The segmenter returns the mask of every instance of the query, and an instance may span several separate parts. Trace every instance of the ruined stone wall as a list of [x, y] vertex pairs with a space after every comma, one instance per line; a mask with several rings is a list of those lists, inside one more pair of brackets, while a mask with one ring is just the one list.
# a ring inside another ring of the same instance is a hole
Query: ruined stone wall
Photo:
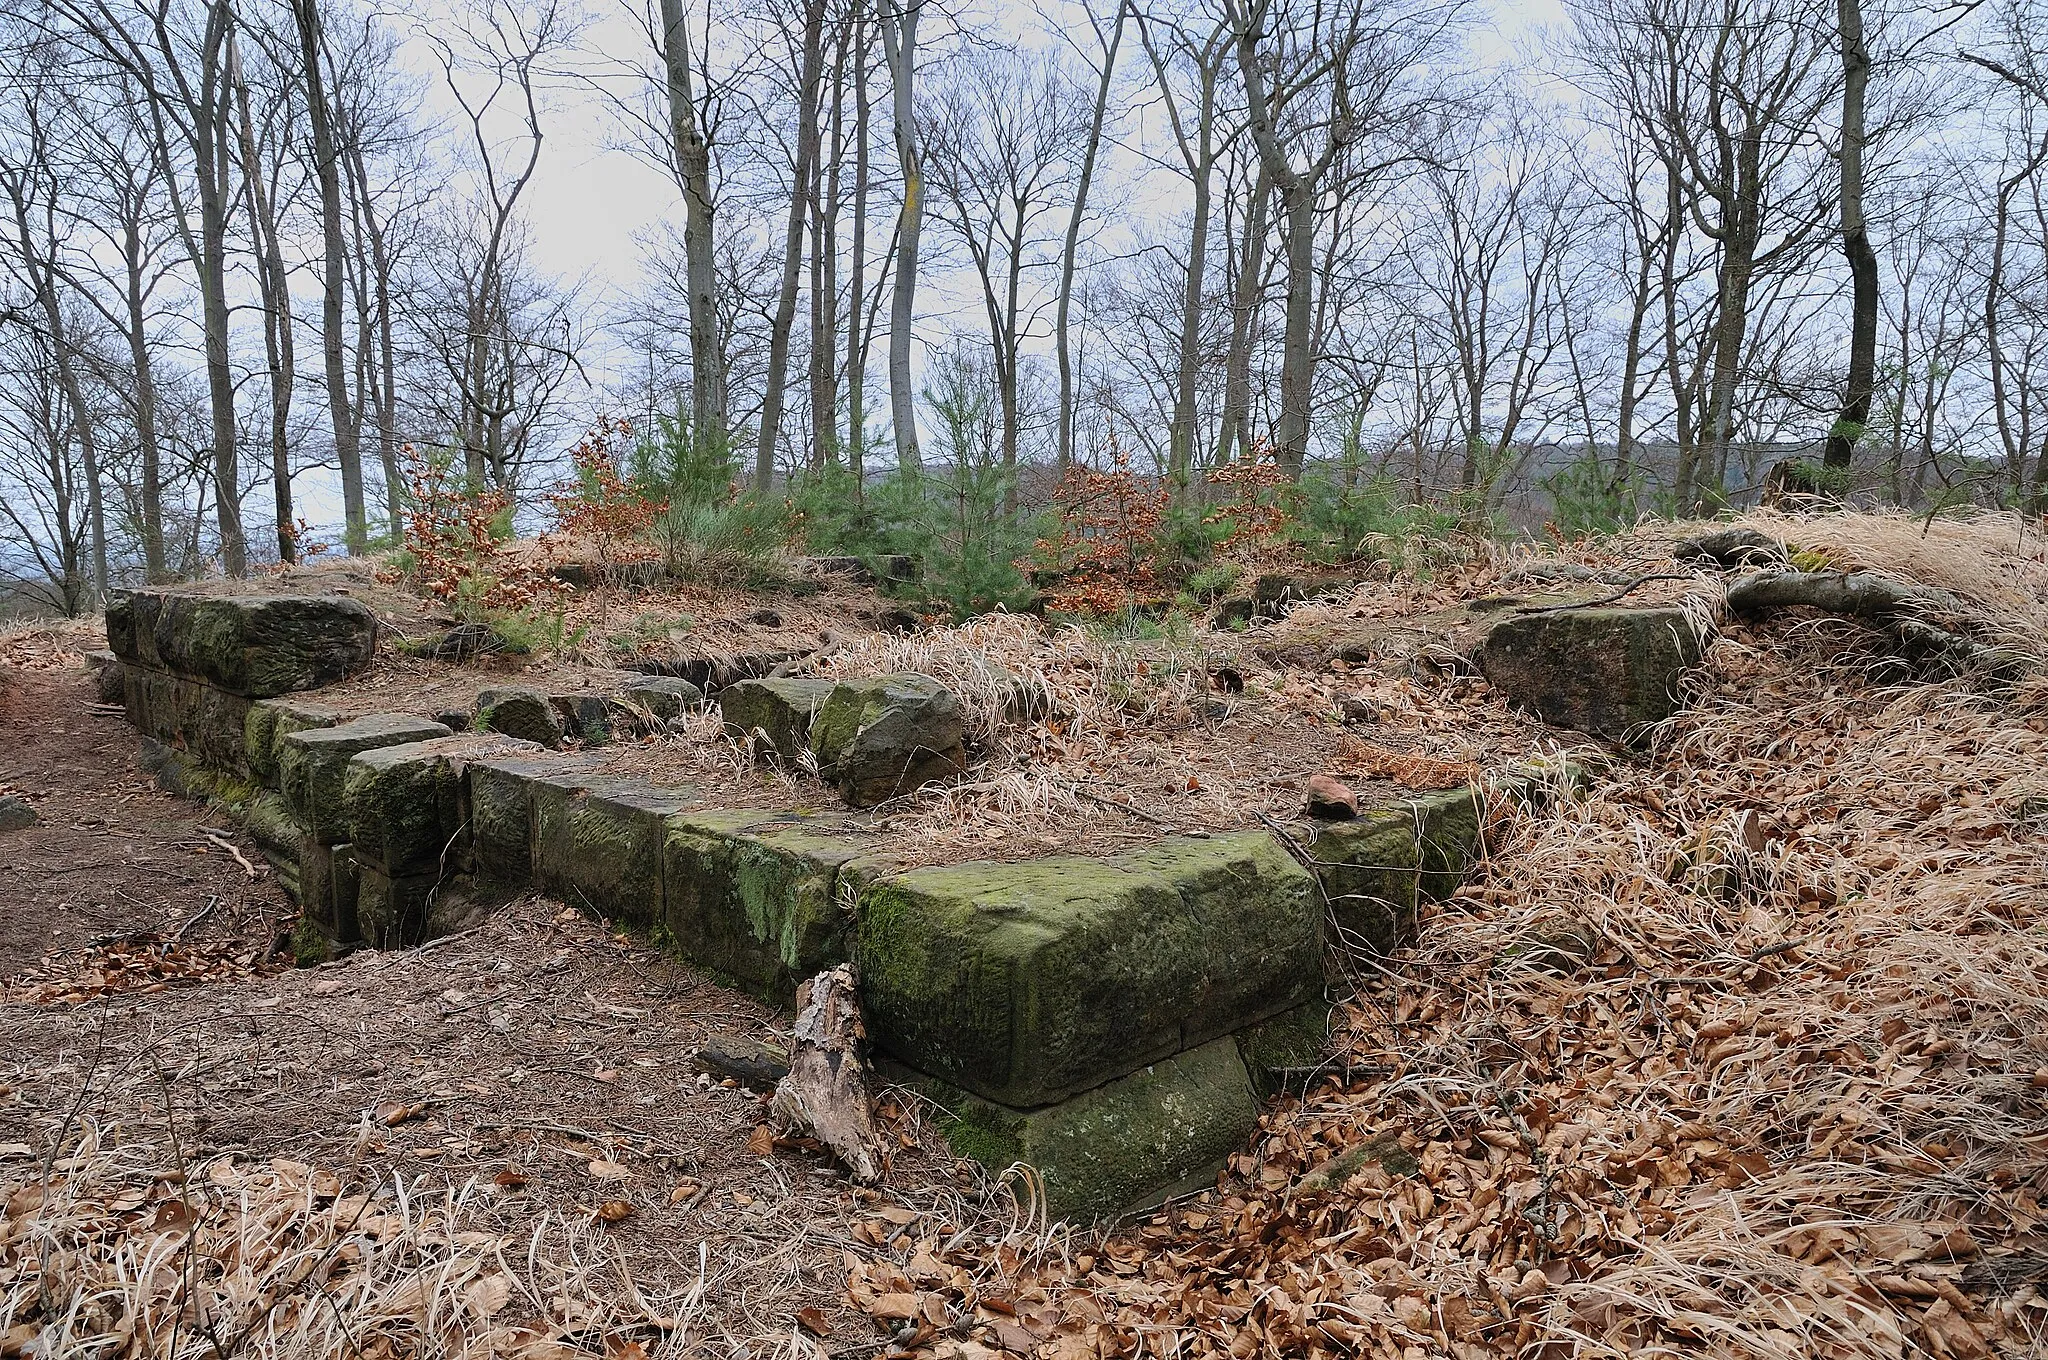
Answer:
[[136, 593], [108, 611], [129, 714], [167, 785], [221, 803], [239, 816], [303, 908], [295, 943], [306, 961], [358, 946], [402, 947], [463, 926], [492, 898], [536, 890], [640, 932], [669, 952], [784, 1007], [799, 981], [843, 961], [856, 964], [872, 1036], [885, 1071], [926, 1088], [949, 1112], [952, 1145], [999, 1172], [1016, 1161], [1036, 1167], [1053, 1213], [1085, 1217], [1113, 1213], [1208, 1175], [1253, 1132], [1261, 1100], [1319, 1059], [1348, 950], [1391, 948], [1423, 898], [1448, 894], [1480, 847], [1483, 796], [1474, 788], [1402, 801], [1339, 823], [1168, 839], [1125, 855], [901, 869], [889, 845], [846, 816], [716, 808], [689, 794], [607, 774], [599, 753], [565, 753], [495, 732], [452, 733], [446, 724], [410, 713], [344, 718], [305, 694], [368, 664], [375, 622], [352, 601], [248, 598], [192, 604], [170, 592]]

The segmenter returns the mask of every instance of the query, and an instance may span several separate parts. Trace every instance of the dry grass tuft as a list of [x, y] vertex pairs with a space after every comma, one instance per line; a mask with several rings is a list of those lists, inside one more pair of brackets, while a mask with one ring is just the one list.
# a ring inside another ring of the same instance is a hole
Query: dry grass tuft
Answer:
[[[1264, 1132], [1210, 1192], [1019, 1276], [1053, 1292], [1080, 1354], [1494, 1355], [1975, 1356], [2048, 1352], [2043, 1191], [2048, 1179], [2048, 689], [2037, 682], [2002, 700], [1954, 684], [1884, 685], [1861, 625], [1828, 618], [1729, 630], [1713, 642], [1695, 705], [1665, 727], [1647, 761], [1606, 772], [1586, 797], [1494, 823], [1485, 867], [1453, 900], [1425, 912], [1417, 946], [1388, 961], [1345, 1015], [1330, 1078], [1269, 1114]], [[1794, 536], [1902, 575], [1915, 568], [1900, 522], [1848, 516]], [[2036, 568], [2027, 560], [1949, 563], [1925, 582], [1981, 602]]]
[[517, 1238], [476, 1229], [474, 1221], [493, 1188], [476, 1181], [453, 1187], [397, 1180], [361, 1187], [334, 1173], [282, 1158], [254, 1164], [223, 1156], [180, 1171], [166, 1150], [87, 1125], [49, 1178], [8, 1187], [0, 1227], [0, 1354], [195, 1357], [453, 1356], [556, 1360], [668, 1343], [687, 1347], [703, 1288], [649, 1298], [594, 1222], [551, 1215]]

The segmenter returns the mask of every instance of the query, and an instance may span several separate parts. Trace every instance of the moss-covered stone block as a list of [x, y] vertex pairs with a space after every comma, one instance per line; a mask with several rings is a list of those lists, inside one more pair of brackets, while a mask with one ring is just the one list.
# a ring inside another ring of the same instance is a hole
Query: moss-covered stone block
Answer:
[[1263, 1101], [1288, 1088], [1299, 1090], [1306, 1086], [1306, 1074], [1317, 1066], [1329, 1044], [1332, 1009], [1328, 1002], [1319, 999], [1238, 1031], [1234, 1038], [1255, 1094]]
[[711, 811], [682, 814], [669, 820], [665, 843], [663, 926], [670, 944], [684, 958], [725, 975], [754, 994], [787, 1005], [800, 981], [850, 958], [849, 920], [837, 891], [840, 869], [863, 856], [869, 847], [833, 822], [797, 814]]
[[1678, 679], [1700, 659], [1700, 640], [1684, 611], [1676, 608], [1586, 608], [1530, 614], [1504, 620], [1491, 628], [1477, 658], [1490, 685], [1553, 724], [1623, 741], [1671, 715], [1678, 706]]
[[253, 778], [266, 787], [280, 789], [279, 747], [284, 738], [295, 732], [335, 726], [344, 716], [332, 707], [296, 699], [278, 698], [256, 701], [249, 706], [244, 725], [244, 747], [247, 766]]
[[665, 819], [690, 807], [695, 800], [687, 791], [656, 788], [633, 781], [572, 777], [538, 781], [531, 785], [535, 818], [535, 883], [538, 888], [584, 910], [637, 929], [648, 930], [660, 919], [663, 902], [663, 860]]
[[266, 789], [257, 791], [243, 806], [240, 816], [242, 826], [278, 874], [280, 883], [296, 901], [301, 896], [300, 866], [304, 850], [312, 839], [304, 825], [281, 795]]
[[349, 762], [361, 752], [446, 737], [450, 731], [442, 724], [407, 715], [381, 714], [359, 718], [329, 727], [303, 730], [289, 734], [278, 745], [279, 787], [311, 835], [327, 845], [349, 840], [343, 801], [343, 778]]
[[244, 698], [264, 698], [314, 689], [343, 680], [367, 667], [375, 651], [376, 617], [362, 603], [344, 596], [282, 595], [218, 595], [198, 591], [149, 589], [120, 593], [108, 605], [106, 619], [110, 649], [126, 663], [159, 669], [202, 681]]
[[1321, 907], [1310, 878], [1263, 832], [1165, 842], [1133, 856], [1108, 861], [1068, 858], [922, 869], [867, 883], [859, 892], [855, 951], [871, 1033], [886, 1050], [909, 1065], [992, 1100], [1023, 1109], [1045, 1104], [1309, 999], [1321, 988]]
[[1377, 954], [1389, 953], [1413, 928], [1422, 858], [1415, 817], [1406, 809], [1376, 809], [1348, 822], [1304, 824], [1301, 828], [1330, 916], [1337, 943], [1344, 949]]
[[956, 776], [965, 769], [964, 720], [958, 698], [929, 676], [898, 674], [841, 683], [834, 687], [810, 727], [810, 746], [822, 775], [835, 786], [850, 807], [865, 808], [914, 791], [928, 783]]
[[719, 693], [719, 706], [728, 734], [753, 743], [757, 756], [770, 756], [785, 763], [795, 763], [809, 747], [813, 722], [836, 686], [834, 681], [810, 678], [739, 679]]
[[428, 925], [434, 913], [437, 899], [448, 883], [436, 872], [393, 875], [367, 862], [358, 865], [357, 919], [363, 941], [379, 949], [410, 948], [437, 933]]
[[492, 731], [547, 747], [559, 747], [565, 734], [565, 726], [550, 697], [542, 690], [528, 686], [500, 686], [482, 689], [477, 695], [474, 727], [479, 731]]
[[364, 751], [351, 758], [344, 772], [342, 798], [344, 825], [358, 856], [390, 873], [467, 871], [470, 862], [467, 766], [483, 757], [535, 751], [531, 745], [493, 734], [464, 734]]
[[122, 667], [123, 703], [129, 723], [144, 735], [192, 755], [198, 762], [241, 774], [247, 769], [244, 736], [250, 700], [203, 682], [125, 663]]
[[1401, 809], [1413, 817], [1421, 856], [1417, 891], [1421, 900], [1440, 901], [1449, 898], [1462, 883], [1468, 867], [1484, 854], [1483, 834], [1484, 816], [1483, 795], [1469, 786], [1435, 793], [1406, 802]]
[[1235, 1041], [1224, 1038], [1174, 1056], [1048, 1108], [1023, 1111], [970, 1097], [956, 1101], [943, 1129], [955, 1154], [972, 1158], [998, 1174], [1019, 1162], [1037, 1170], [1050, 1213], [1058, 1217], [1096, 1220], [1147, 1204], [1212, 1176], [1257, 1127], [1257, 1103]]
[[472, 871], [480, 888], [501, 893], [522, 891], [533, 885], [535, 858], [535, 785], [553, 780], [567, 791], [586, 786], [595, 776], [593, 759], [575, 754], [537, 753], [529, 755], [493, 756], [474, 761], [468, 768]]

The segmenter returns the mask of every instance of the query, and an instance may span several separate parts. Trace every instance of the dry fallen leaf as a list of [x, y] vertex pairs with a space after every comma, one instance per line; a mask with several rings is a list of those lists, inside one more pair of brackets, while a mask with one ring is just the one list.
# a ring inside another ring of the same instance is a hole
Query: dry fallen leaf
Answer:
[[633, 1173], [626, 1167], [618, 1162], [605, 1159], [595, 1159], [588, 1164], [588, 1171], [592, 1177], [603, 1180], [618, 1180], [631, 1178]]
[[747, 1142], [747, 1150], [750, 1155], [757, 1157], [767, 1157], [772, 1154], [774, 1147], [774, 1138], [772, 1132], [766, 1124], [756, 1125]]
[[805, 1330], [818, 1337], [830, 1336], [832, 1329], [829, 1322], [821, 1310], [815, 1306], [808, 1306], [796, 1312], [796, 1320]]
[[620, 1223], [633, 1214], [633, 1207], [628, 1201], [617, 1199], [610, 1199], [603, 1202], [596, 1211], [596, 1217], [608, 1223]]
[[493, 1178], [493, 1183], [504, 1189], [518, 1189], [529, 1185], [529, 1179], [523, 1172], [512, 1166], [505, 1166]]
[[917, 1318], [920, 1312], [920, 1300], [916, 1294], [898, 1292], [881, 1294], [866, 1310], [873, 1318], [893, 1320], [907, 1320]]

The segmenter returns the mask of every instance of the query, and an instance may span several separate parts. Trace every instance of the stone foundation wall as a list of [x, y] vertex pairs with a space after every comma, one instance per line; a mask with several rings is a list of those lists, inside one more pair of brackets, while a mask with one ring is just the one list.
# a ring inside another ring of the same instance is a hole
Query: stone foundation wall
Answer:
[[[533, 889], [641, 932], [670, 952], [782, 1007], [800, 980], [843, 961], [857, 965], [870, 1029], [884, 1069], [929, 1091], [949, 1112], [953, 1146], [998, 1171], [1020, 1161], [1036, 1167], [1053, 1213], [1085, 1217], [1116, 1213], [1207, 1175], [1252, 1133], [1261, 1101], [1321, 1054], [1347, 947], [1386, 950], [1411, 923], [1419, 899], [1447, 895], [1479, 850], [1484, 796], [1475, 788], [1405, 800], [1345, 822], [1292, 827], [1288, 844], [1264, 830], [1168, 839], [1122, 856], [900, 869], [888, 845], [845, 816], [704, 807], [702, 798], [608, 775], [598, 759], [491, 732], [455, 735], [442, 723], [406, 713], [343, 719], [292, 689], [271, 696], [229, 688], [227, 678], [323, 674], [314, 663], [291, 668], [257, 625], [161, 605], [130, 614], [153, 619], [150, 650], [126, 624], [117, 647], [132, 720], [166, 784], [234, 810], [303, 908], [295, 944], [309, 962], [355, 946], [402, 947], [463, 926], [491, 899]], [[238, 672], [178, 633], [184, 618], [205, 618], [214, 633], [273, 653]], [[1500, 785], [1507, 794], [1535, 796], [1545, 785], [1534, 775]]]

